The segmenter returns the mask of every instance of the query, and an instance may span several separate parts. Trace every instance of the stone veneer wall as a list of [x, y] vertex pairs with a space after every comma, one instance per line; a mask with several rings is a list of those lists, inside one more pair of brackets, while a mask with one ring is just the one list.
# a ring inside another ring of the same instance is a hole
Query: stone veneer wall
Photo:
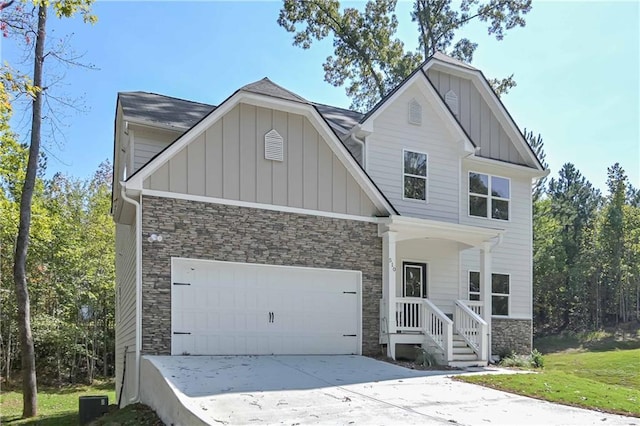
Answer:
[[495, 355], [507, 355], [514, 351], [517, 354], [529, 354], [532, 349], [532, 321], [525, 319], [506, 319], [492, 318], [492, 353]]
[[[362, 270], [362, 338], [364, 354], [379, 354], [379, 301], [382, 296], [382, 239], [378, 237], [376, 224], [365, 222], [182, 200], [143, 196], [142, 211], [142, 350], [143, 354], [168, 355], [171, 349], [171, 282], [171, 257], [178, 257], [227, 261], [353, 270]], [[147, 238], [151, 233], [162, 234], [162, 242], [148, 242]]]

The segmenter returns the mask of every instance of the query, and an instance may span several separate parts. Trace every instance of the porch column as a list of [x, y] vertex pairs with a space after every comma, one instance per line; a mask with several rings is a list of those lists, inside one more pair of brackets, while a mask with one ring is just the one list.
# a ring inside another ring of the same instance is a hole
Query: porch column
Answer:
[[[383, 298], [386, 302], [386, 309], [384, 313], [386, 317], [387, 325], [387, 331], [389, 335], [396, 333], [396, 252], [396, 240], [397, 236], [395, 231], [386, 231], [383, 235]], [[392, 339], [389, 337], [389, 343], [387, 347], [387, 355], [395, 359], [395, 348], [393, 348]]]
[[491, 243], [484, 243], [480, 251], [480, 297], [483, 302], [482, 315], [483, 319], [488, 325], [487, 347], [486, 351], [487, 361], [491, 361], [491, 336], [492, 330], [491, 326], [492, 312], [492, 264]]

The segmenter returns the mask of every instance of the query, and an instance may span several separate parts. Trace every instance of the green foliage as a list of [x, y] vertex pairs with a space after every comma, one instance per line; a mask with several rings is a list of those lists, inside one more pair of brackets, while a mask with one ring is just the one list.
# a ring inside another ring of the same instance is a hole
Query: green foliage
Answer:
[[640, 369], [640, 349], [632, 350], [620, 350], [616, 348], [601, 352], [586, 352], [582, 353], [570, 352], [547, 355], [545, 359], [546, 363], [544, 372], [533, 374], [487, 375], [467, 376], [459, 376], [459, 380], [479, 384], [493, 388], [555, 402], [608, 412], [640, 417], [640, 377], [637, 373]]
[[[114, 361], [115, 231], [110, 215], [111, 165], [105, 161], [91, 179], [81, 180], [58, 174], [49, 179], [38, 179], [32, 207], [33, 211], [30, 252], [27, 267], [31, 296], [31, 305], [38, 372], [48, 381], [58, 383], [81, 380], [91, 381], [97, 375], [112, 374]], [[0, 279], [2, 327], [0, 331], [0, 368], [4, 373], [8, 367], [10, 372], [19, 366], [17, 324], [12, 319], [16, 310], [11, 273], [13, 255], [12, 250], [17, 222], [19, 195], [12, 192], [22, 178], [24, 169], [16, 165], [26, 163], [26, 148], [15, 143], [1, 145], [0, 154], [0, 167], [3, 171], [0, 187], [0, 204], [4, 213], [0, 218]]]
[[[604, 198], [571, 163], [566, 163], [560, 171], [558, 177], [550, 180], [547, 188], [539, 189], [538, 197], [534, 196], [533, 219], [534, 241], [534, 331], [539, 335], [558, 333], [564, 330], [579, 331], [592, 330], [622, 322], [640, 320], [640, 300], [637, 296], [640, 292], [640, 207], [634, 203], [634, 191], [629, 191], [628, 177], [618, 163], [608, 169], [608, 183], [609, 192]], [[531, 144], [532, 135], [527, 134]]]
[[535, 349], [528, 355], [523, 355], [512, 353], [504, 357], [500, 360], [499, 365], [503, 367], [520, 368], [528, 369], [533, 368], [540, 368], [540, 369], [544, 367], [544, 359], [541, 353]]
[[544, 368], [544, 358], [541, 352], [534, 348], [534, 349], [531, 353], [531, 363], [534, 368], [538, 368], [540, 369]]
[[78, 424], [78, 397], [89, 395], [106, 395], [111, 403], [115, 402], [115, 387], [113, 381], [96, 382], [93, 386], [78, 385], [59, 387], [39, 387], [39, 417], [20, 421], [22, 410], [22, 394], [14, 389], [4, 389], [1, 397], [0, 410], [2, 424], [23, 425], [46, 425], [54, 426]]
[[[319, 41], [329, 37], [333, 39], [334, 55], [328, 57], [323, 65], [325, 72], [325, 81], [337, 87], [346, 85], [346, 93], [352, 100], [352, 107], [361, 110], [369, 110], [383, 97], [418, 66], [422, 60], [438, 50], [470, 63], [477, 45], [466, 38], [456, 39], [456, 32], [472, 21], [477, 20], [488, 24], [488, 33], [501, 40], [508, 29], [525, 25], [524, 15], [531, 10], [531, 0], [500, 1], [496, 0], [482, 1], [464, 0], [454, 7], [452, 0], [415, 0], [411, 17], [418, 27], [420, 49], [415, 52], [405, 51], [404, 44], [396, 35], [398, 23], [395, 13], [396, 0], [371, 0], [366, 2], [364, 8], [342, 7], [338, 0], [284, 0], [277, 22], [289, 32], [294, 33], [293, 44], [308, 50], [314, 41]], [[493, 81], [493, 86], [498, 94], [504, 93], [516, 85], [512, 75], [506, 79]]]

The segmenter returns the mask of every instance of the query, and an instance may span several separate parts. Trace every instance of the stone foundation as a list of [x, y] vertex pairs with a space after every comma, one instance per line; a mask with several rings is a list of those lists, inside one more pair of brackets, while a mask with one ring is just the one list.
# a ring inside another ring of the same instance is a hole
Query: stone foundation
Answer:
[[[171, 348], [171, 263], [171, 257], [336, 269], [357, 270], [362, 271], [362, 352], [367, 355], [379, 353], [379, 302], [382, 296], [382, 239], [378, 237], [376, 224], [365, 222], [182, 200], [144, 196], [142, 212], [142, 328], [142, 354], [169, 355]], [[162, 235], [163, 241], [152, 243], [146, 240], [151, 233]]]
[[495, 355], [507, 355], [514, 351], [517, 354], [529, 354], [532, 349], [532, 320], [520, 319], [504, 319], [492, 318], [492, 353]]

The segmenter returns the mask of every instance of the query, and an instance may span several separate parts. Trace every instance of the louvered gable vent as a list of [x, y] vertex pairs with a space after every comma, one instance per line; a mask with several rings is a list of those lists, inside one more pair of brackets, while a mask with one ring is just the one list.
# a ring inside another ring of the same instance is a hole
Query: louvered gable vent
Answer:
[[459, 117], [459, 109], [458, 98], [456, 94], [453, 90], [449, 90], [446, 94], [445, 97], [445, 101], [448, 106], [452, 112], [456, 117]]
[[408, 120], [410, 124], [421, 125], [422, 121], [422, 108], [420, 104], [413, 98], [409, 103], [408, 116]]
[[275, 129], [273, 129], [265, 134], [265, 159], [275, 161], [283, 161], [283, 146], [284, 142], [283, 139]]

